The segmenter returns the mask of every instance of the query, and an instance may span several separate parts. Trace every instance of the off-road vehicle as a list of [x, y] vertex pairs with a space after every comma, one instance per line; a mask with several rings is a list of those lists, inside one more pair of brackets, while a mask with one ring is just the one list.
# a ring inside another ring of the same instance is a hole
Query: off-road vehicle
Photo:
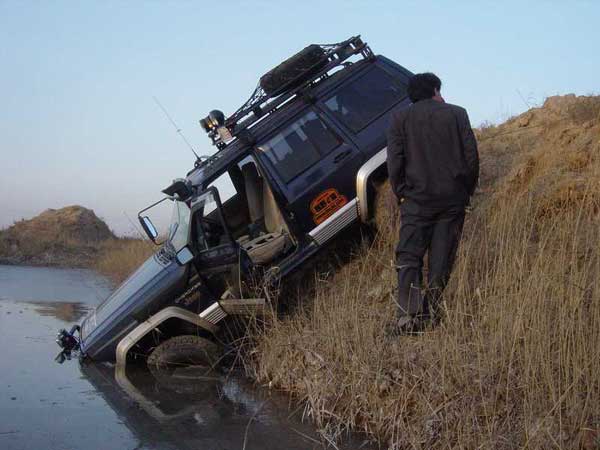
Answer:
[[[406, 89], [410, 72], [384, 56], [374, 55], [368, 45], [357, 36], [336, 44], [308, 46], [261, 77], [258, 86], [249, 99], [229, 117], [214, 109], [200, 123], [218, 150], [212, 156], [198, 160], [185, 179], [176, 180], [162, 192], [167, 196], [161, 202], [173, 202], [172, 221], [166, 238], [157, 252], [69, 333], [63, 330], [57, 342], [68, 350], [76, 347], [84, 357], [94, 360], [117, 360], [117, 367], [124, 367], [129, 353], [148, 356], [149, 363], [159, 364], [166, 359], [185, 359], [194, 355], [201, 357], [217, 350], [213, 338], [221, 322], [230, 316], [262, 308], [264, 298], [250, 298], [246, 288], [250, 280], [272, 286], [301, 267], [331, 240], [357, 221], [368, 222], [373, 214], [374, 183], [386, 178], [386, 131], [391, 113], [409, 105]], [[153, 205], [139, 213], [140, 224], [151, 239], [160, 243], [158, 233], [148, 216]]]

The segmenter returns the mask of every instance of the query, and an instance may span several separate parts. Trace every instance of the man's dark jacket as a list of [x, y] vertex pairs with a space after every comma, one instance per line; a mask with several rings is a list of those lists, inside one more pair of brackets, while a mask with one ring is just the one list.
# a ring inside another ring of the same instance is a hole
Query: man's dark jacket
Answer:
[[406, 198], [431, 207], [446, 207], [466, 205], [474, 191], [478, 180], [479, 164], [477, 145], [466, 110], [458, 106], [429, 99], [420, 101], [393, 115], [388, 133], [387, 161], [389, 176], [392, 188], [399, 199]]

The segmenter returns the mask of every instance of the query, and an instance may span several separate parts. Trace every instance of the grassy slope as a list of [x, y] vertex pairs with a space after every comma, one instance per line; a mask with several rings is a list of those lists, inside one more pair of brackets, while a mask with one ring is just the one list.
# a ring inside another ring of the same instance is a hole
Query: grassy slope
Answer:
[[596, 448], [600, 418], [600, 223], [600, 98], [550, 98], [542, 108], [534, 109], [502, 125], [478, 131], [482, 161], [482, 185], [466, 224], [455, 272], [445, 295], [446, 317], [441, 326], [418, 337], [386, 338], [382, 326], [392, 317], [391, 288], [396, 282], [391, 262], [398, 228], [389, 191], [378, 216], [381, 231], [370, 246], [359, 249], [360, 255], [334, 275], [318, 281], [314, 298], [304, 300], [307, 307], [289, 316], [273, 321], [254, 335], [256, 345], [248, 362], [248, 372], [261, 382], [293, 392], [306, 403], [306, 411], [331, 436], [349, 429], [364, 431], [388, 448]]

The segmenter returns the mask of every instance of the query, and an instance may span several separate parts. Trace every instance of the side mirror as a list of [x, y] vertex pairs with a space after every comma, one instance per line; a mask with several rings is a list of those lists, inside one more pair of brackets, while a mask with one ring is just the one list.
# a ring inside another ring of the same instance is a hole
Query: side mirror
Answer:
[[184, 265], [191, 261], [194, 257], [192, 253], [188, 247], [183, 247], [178, 253], [177, 251], [176, 258], [177, 260], [180, 265]]
[[152, 222], [148, 216], [144, 216], [142, 217], [138, 217], [139, 220], [141, 225], [145, 232], [148, 236], [153, 242], [156, 242], [156, 238], [158, 237], [158, 233]]

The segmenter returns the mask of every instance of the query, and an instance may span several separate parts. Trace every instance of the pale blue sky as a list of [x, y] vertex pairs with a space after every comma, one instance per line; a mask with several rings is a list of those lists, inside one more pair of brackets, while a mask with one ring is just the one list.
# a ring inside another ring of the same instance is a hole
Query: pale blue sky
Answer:
[[390, 57], [414, 72], [434, 70], [442, 79], [445, 100], [467, 107], [474, 125], [487, 121], [497, 122], [526, 109], [526, 104], [539, 104], [546, 96], [565, 93], [588, 94], [598, 92], [600, 25], [600, 2], [555, 1], [435, 2], [378, 1], [360, 2], [325, 1], [227, 2], [124, 2], [0, 1], [0, 226], [10, 225], [15, 219], [32, 216], [47, 208], [79, 203], [93, 209], [121, 234], [131, 231], [124, 212], [133, 217], [145, 205], [161, 196], [159, 190], [191, 168], [194, 158], [151, 98], [157, 96], [199, 152], [205, 155], [214, 151], [197, 121], [215, 107], [229, 114], [242, 104], [253, 90], [260, 75], [307, 44], [336, 42], [359, 33], [375, 52]]

